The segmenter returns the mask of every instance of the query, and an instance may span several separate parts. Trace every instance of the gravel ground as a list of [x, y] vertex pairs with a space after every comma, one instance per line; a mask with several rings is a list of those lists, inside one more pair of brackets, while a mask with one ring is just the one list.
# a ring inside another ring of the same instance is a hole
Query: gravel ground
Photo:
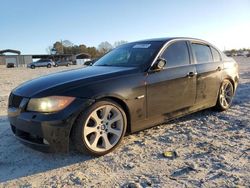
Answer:
[[[15, 139], [10, 130], [6, 115], [7, 96], [11, 90], [22, 82], [38, 76], [67, 69], [66, 67], [54, 68], [49, 69], [43, 68], [32, 70], [24, 68], [14, 69], [8, 69], [0, 67], [0, 143], [0, 187], [110, 187], [241, 187], [250, 187], [250, 90], [250, 58], [242, 58], [237, 59], [240, 65], [240, 82], [232, 108], [225, 112], [215, 112], [210, 109], [202, 111], [138, 133], [126, 136], [120, 147], [113, 152], [102, 157], [96, 158], [79, 154], [73, 151], [67, 154], [48, 154], [35, 151], [22, 145]], [[178, 157], [171, 159], [165, 158], [162, 153], [166, 151], [175, 151]], [[69, 68], [77, 68], [73, 66]]]

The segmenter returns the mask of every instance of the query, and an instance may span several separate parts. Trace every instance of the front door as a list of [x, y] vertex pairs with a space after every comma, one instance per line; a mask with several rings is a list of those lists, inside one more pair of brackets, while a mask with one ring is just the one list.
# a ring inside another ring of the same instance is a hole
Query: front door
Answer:
[[147, 114], [148, 118], [161, 115], [167, 115], [168, 113], [192, 106], [194, 104], [196, 96], [196, 68], [194, 64], [191, 64], [191, 59], [189, 53], [188, 46], [186, 41], [178, 41], [169, 45], [163, 53], [162, 52], [161, 58], [164, 58], [166, 61], [166, 68], [158, 72], [149, 73], [147, 80]]

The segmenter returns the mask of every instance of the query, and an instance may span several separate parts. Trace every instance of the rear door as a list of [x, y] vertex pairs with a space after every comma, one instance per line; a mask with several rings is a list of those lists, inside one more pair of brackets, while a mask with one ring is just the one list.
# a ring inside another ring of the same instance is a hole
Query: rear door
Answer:
[[219, 52], [214, 48], [209, 46], [208, 44], [196, 42], [191, 42], [191, 47], [196, 64], [197, 76], [197, 93], [196, 104], [206, 105], [211, 104], [216, 102], [218, 94], [218, 92], [221, 82], [221, 71], [223, 67], [222, 61]]
[[187, 43], [186, 41], [175, 41], [169, 45], [164, 51], [160, 57], [165, 59], [167, 63], [165, 69], [158, 72], [149, 73], [147, 80], [147, 109], [148, 117], [151, 117], [159, 115], [165, 115], [171, 112], [185, 108], [193, 105], [195, 101], [196, 91], [196, 69], [194, 64], [191, 64], [191, 60]]

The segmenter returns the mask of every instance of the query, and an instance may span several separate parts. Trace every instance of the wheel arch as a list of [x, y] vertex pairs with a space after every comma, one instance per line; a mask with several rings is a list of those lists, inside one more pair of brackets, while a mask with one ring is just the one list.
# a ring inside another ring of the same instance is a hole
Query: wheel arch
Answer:
[[233, 86], [233, 90], [235, 93], [236, 87], [235, 82], [233, 78], [229, 76], [227, 76], [223, 78], [221, 83], [225, 80], [229, 80]]
[[[126, 134], [131, 133], [131, 123], [130, 112], [128, 107], [126, 103], [121, 99], [117, 97], [113, 96], [103, 96], [98, 98], [97, 98], [94, 100], [96, 101], [91, 104], [92, 106], [95, 102], [105, 100], [109, 100], [113, 101], [117, 103], [121, 106], [125, 113], [127, 117], [127, 123]], [[72, 132], [74, 125], [81, 113], [82, 112], [80, 112], [72, 124], [71, 129], [70, 127], [70, 132], [69, 136], [71, 139], [72, 133]]]
[[216, 103], [214, 107], [214, 109], [218, 111], [222, 111], [226, 110], [230, 107], [232, 103], [232, 98], [229, 105], [229, 102], [228, 105], [226, 107], [221, 104], [220, 99], [220, 88], [224, 85], [222, 84], [226, 81], [231, 83], [233, 88], [232, 87], [233, 91], [233, 95], [235, 94], [237, 83], [236, 84], [232, 77], [228, 76], [225, 76], [221, 81], [220, 87], [219, 89], [217, 98]]

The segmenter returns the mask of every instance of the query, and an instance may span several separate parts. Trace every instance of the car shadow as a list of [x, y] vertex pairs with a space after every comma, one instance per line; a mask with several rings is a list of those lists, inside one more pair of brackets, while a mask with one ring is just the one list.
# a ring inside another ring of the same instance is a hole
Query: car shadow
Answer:
[[37, 151], [25, 146], [18, 141], [12, 133], [6, 116], [0, 116], [0, 136], [1, 140], [0, 145], [0, 183], [18, 178], [24, 177], [51, 170], [72, 165], [79, 162], [83, 163], [86, 161], [93, 159], [93, 157], [81, 154], [75, 151], [71, 151], [68, 153], [44, 153]]

